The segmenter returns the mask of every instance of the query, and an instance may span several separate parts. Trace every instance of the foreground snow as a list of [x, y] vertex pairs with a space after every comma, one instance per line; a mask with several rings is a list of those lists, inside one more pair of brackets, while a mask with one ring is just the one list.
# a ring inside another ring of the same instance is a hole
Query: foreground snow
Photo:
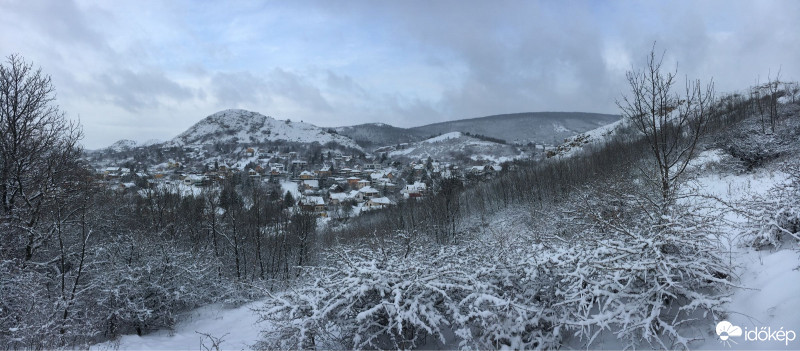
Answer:
[[[751, 330], [761, 327], [770, 327], [774, 330], [779, 329], [800, 331], [800, 278], [798, 253], [792, 250], [783, 250], [775, 252], [761, 252], [748, 249], [734, 253], [734, 264], [740, 266], [739, 271], [742, 289], [736, 290], [729, 304], [729, 321], [734, 325]], [[204, 349], [203, 346], [211, 347], [211, 340], [199, 333], [208, 334], [222, 339], [221, 349], [234, 350], [248, 350], [259, 338], [259, 333], [266, 326], [256, 323], [259, 316], [251, 309], [260, 307], [262, 302], [254, 302], [236, 309], [227, 309], [214, 305], [198, 309], [189, 314], [188, 319], [178, 324], [173, 331], [162, 331], [143, 336], [127, 335], [116, 341], [95, 345], [91, 350], [191, 350]], [[741, 337], [732, 339], [730, 349], [798, 349], [800, 345], [800, 339], [787, 344], [775, 341], [746, 341]], [[715, 326], [709, 325], [704, 339], [692, 346], [697, 349], [729, 349], [713, 332]], [[594, 347], [615, 348], [614, 339]]]
[[[735, 213], [729, 212], [723, 217], [728, 225], [720, 238], [722, 245], [729, 248], [729, 262], [734, 268], [740, 288], [734, 290], [730, 301], [725, 307], [727, 314], [726, 320], [741, 328], [743, 332], [766, 329], [800, 332], [800, 282], [800, 258], [797, 251], [786, 247], [773, 251], [765, 250], [761, 251], [737, 245], [740, 234], [736, 227], [746, 223], [747, 219]], [[755, 173], [737, 174], [719, 174], [712, 171], [696, 179], [696, 184], [701, 194], [713, 196], [729, 203], [743, 203], [756, 196], [767, 196], [773, 187], [789, 184], [789, 175], [781, 171], [763, 169]], [[727, 342], [723, 341], [716, 335], [714, 326], [708, 326], [709, 333], [704, 340], [693, 346], [697, 349], [800, 349], [800, 338], [787, 343], [774, 340], [762, 341], [745, 340], [745, 336], [731, 337]], [[700, 169], [713, 170], [714, 166], [725, 159], [721, 150], [709, 150], [699, 155], [690, 165]]]
[[[732, 297], [727, 309], [729, 315], [727, 320], [735, 326], [741, 327], [744, 331], [761, 330], [761, 328], [769, 328], [773, 331], [779, 330], [800, 332], [800, 276], [798, 254], [795, 250], [782, 250], [774, 252], [762, 252], [749, 250], [734, 253], [735, 263], [739, 265], [740, 283], [743, 289], [738, 289]], [[712, 333], [703, 344], [694, 346], [698, 349], [738, 349], [755, 350], [772, 349], [776, 350], [787, 349], [800, 349], [800, 336], [793, 341], [783, 342], [774, 340], [762, 341], [747, 341], [743, 336], [730, 338], [730, 345], [723, 342]], [[709, 326], [709, 330], [714, 331], [713, 326]]]
[[207, 348], [212, 349], [212, 340], [201, 334], [206, 334], [221, 340], [220, 349], [231, 350], [248, 350], [259, 338], [260, 327], [257, 323], [258, 315], [252, 309], [257, 308], [263, 303], [254, 302], [234, 309], [224, 308], [216, 304], [197, 309], [188, 314], [187, 318], [176, 326], [173, 331], [164, 330], [143, 336], [131, 335], [124, 336], [115, 341], [103, 343], [93, 346], [91, 350], [202, 350]]

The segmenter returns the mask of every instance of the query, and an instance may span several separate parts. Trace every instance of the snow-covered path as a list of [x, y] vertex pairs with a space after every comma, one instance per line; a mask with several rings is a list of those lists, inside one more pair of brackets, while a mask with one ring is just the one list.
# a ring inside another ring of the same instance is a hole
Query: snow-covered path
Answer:
[[247, 350], [252, 349], [251, 345], [258, 341], [261, 328], [257, 323], [258, 315], [253, 309], [259, 307], [262, 302], [255, 302], [233, 309], [225, 309], [216, 304], [200, 308], [191, 312], [188, 318], [177, 324], [174, 331], [160, 331], [143, 336], [131, 335], [125, 335], [117, 340], [96, 345], [90, 349], [95, 350], [199, 350], [212, 349], [212, 340], [198, 333], [211, 335], [215, 338], [221, 338], [220, 349], [229, 350]]

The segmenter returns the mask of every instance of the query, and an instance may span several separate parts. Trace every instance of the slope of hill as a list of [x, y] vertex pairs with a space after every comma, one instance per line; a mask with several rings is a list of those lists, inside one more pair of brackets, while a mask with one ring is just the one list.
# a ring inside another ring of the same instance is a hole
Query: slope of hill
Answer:
[[166, 143], [166, 145], [172, 146], [226, 142], [255, 143], [281, 140], [305, 143], [319, 142], [321, 145], [330, 142], [335, 142], [341, 145], [361, 149], [351, 138], [332, 133], [308, 123], [285, 120], [277, 120], [259, 113], [240, 109], [231, 109], [218, 112], [207, 117], [197, 123], [181, 134]]
[[514, 146], [481, 139], [458, 132], [452, 132], [418, 142], [400, 145], [400, 148], [392, 147], [387, 156], [397, 159], [410, 159], [415, 160], [431, 158], [435, 160], [449, 162], [458, 160], [463, 161], [479, 161], [502, 162], [524, 157], [524, 153]]
[[124, 151], [129, 150], [137, 146], [137, 142], [133, 140], [125, 139], [121, 139], [108, 147], [107, 149], [112, 150], [110, 151], [120, 152]]
[[368, 147], [381, 146], [413, 142], [421, 140], [431, 135], [431, 134], [421, 130], [415, 130], [397, 127], [382, 123], [368, 123], [359, 125], [333, 128], [336, 132], [350, 138], [363, 147]]
[[582, 133], [565, 138], [563, 143], [559, 145], [554, 149], [548, 149], [546, 156], [551, 157], [555, 156], [562, 157], [569, 157], [587, 149], [587, 147], [594, 146], [599, 146], [609, 141], [616, 135], [626, 133], [627, 130], [631, 128], [628, 124], [624, 123], [624, 120], [621, 119], [617, 121]]
[[510, 143], [526, 143], [531, 142], [539, 144], [556, 145], [562, 142], [565, 138], [597, 128], [614, 122], [620, 119], [618, 115], [572, 112], [534, 112], [497, 115], [437, 123], [418, 127], [411, 128], [410, 131], [427, 135], [431, 135], [456, 131], [482, 135], [504, 140]]
[[162, 141], [155, 139], [150, 139], [146, 141], [142, 142], [138, 142], [133, 140], [127, 139], [122, 139], [104, 149], [116, 152], [121, 152], [130, 150], [139, 147], [145, 147], [162, 143]]

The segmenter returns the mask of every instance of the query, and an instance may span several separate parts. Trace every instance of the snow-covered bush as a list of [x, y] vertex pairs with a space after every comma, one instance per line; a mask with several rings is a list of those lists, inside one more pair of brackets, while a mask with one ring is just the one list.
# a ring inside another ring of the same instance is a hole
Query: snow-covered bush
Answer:
[[724, 260], [720, 249], [711, 236], [709, 224], [713, 219], [688, 206], [676, 205], [670, 208], [670, 214], [652, 218], [642, 215], [624, 221], [614, 216], [605, 216], [601, 205], [583, 209], [590, 219], [577, 238], [580, 242], [561, 255], [562, 259], [573, 264], [574, 270], [565, 273], [562, 289], [557, 293], [564, 311], [563, 321], [588, 348], [603, 334], [612, 334], [623, 343], [625, 348], [688, 348], [692, 338], [685, 334], [687, 324], [699, 319], [713, 319], [722, 304], [727, 301], [730, 271]]
[[690, 340], [680, 334], [680, 327], [700, 316], [707, 318], [707, 313], [715, 311], [726, 300], [720, 287], [729, 284], [725, 278], [725, 267], [721, 265], [717, 257], [707, 254], [706, 247], [695, 245], [693, 241], [662, 234], [654, 236], [638, 235], [627, 238], [602, 240], [578, 255], [576, 271], [567, 275], [569, 282], [560, 296], [565, 304], [570, 305], [568, 319], [565, 321], [588, 346], [604, 331], [609, 331], [634, 348], [646, 343], [647, 347], [664, 348], [687, 347]]
[[[13, 260], [2, 260], [0, 264], [0, 348], [7, 349], [45, 349], [63, 346], [67, 341], [74, 342], [74, 335], [66, 335], [59, 333], [66, 324], [71, 324], [75, 320], [62, 317], [63, 307], [58, 299], [51, 296], [52, 292], [44, 287], [54, 286], [46, 271], [25, 267]], [[84, 329], [84, 336], [95, 334], [90, 330]]]
[[460, 341], [459, 346], [464, 349], [496, 349], [500, 348], [513, 349], [541, 349], [558, 347], [560, 340], [559, 329], [561, 324], [553, 307], [556, 303], [556, 292], [565, 266], [552, 258], [552, 253], [541, 246], [527, 246], [523, 244], [524, 250], [506, 251], [484, 251], [469, 258], [474, 262], [481, 262], [470, 276], [469, 293], [459, 302], [460, 314], [457, 318], [459, 328], [454, 332]]
[[120, 237], [117, 242], [108, 244], [98, 251], [95, 260], [106, 263], [100, 267], [104, 273], [92, 277], [99, 280], [95, 284], [97, 291], [95, 311], [99, 329], [103, 330], [109, 336], [131, 333], [143, 334], [153, 330], [172, 327], [176, 320], [176, 314], [206, 304], [235, 296], [234, 286], [226, 281], [219, 279], [220, 264], [211, 251], [187, 252], [168, 242], [159, 245], [135, 246], [128, 240]]
[[524, 349], [552, 347], [558, 344], [558, 337], [553, 331], [554, 322], [551, 310], [542, 306], [552, 305], [555, 287], [544, 272], [536, 269], [536, 260], [511, 257], [511, 261], [497, 258], [508, 257], [498, 252], [480, 254], [463, 244], [458, 247], [444, 247], [437, 251], [419, 251], [409, 257], [372, 255], [367, 250], [339, 252], [340, 264], [329, 268], [315, 268], [307, 270], [307, 284], [272, 297], [261, 310], [263, 320], [271, 322], [264, 332], [264, 341], [257, 348], [290, 348], [408, 349], [423, 346], [460, 346], [464, 348], [511, 348]]
[[795, 242], [800, 241], [800, 166], [796, 165], [784, 166], [784, 171], [791, 176], [789, 184], [779, 184], [774, 186], [765, 197], [757, 196], [745, 205], [745, 214], [749, 219], [743, 241], [745, 245], [760, 249], [780, 247], [786, 239]]
[[400, 257], [384, 257], [380, 260], [358, 252], [340, 252], [341, 264], [334, 268], [311, 268], [306, 272], [313, 282], [295, 290], [278, 295], [268, 300], [262, 311], [262, 318], [273, 321], [280, 328], [266, 332], [267, 340], [273, 342], [258, 346], [270, 348], [303, 348], [404, 349], [420, 346], [429, 336], [442, 343], [446, 342], [444, 332], [452, 322], [450, 316], [457, 312], [459, 297], [468, 286], [463, 272], [430, 262], [419, 262], [425, 258], [415, 256], [404, 259]]

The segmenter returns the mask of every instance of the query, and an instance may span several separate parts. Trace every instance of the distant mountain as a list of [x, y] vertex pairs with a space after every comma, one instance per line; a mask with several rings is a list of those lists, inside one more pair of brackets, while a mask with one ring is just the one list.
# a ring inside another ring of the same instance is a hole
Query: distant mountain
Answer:
[[394, 159], [424, 160], [429, 157], [435, 160], [444, 162], [463, 161], [467, 163], [474, 161], [486, 161], [498, 163], [527, 156], [515, 146], [482, 139], [459, 132], [451, 132], [417, 142], [392, 146], [377, 150], [380, 152], [387, 152], [387, 156]]
[[318, 142], [323, 145], [329, 142], [335, 142], [343, 146], [361, 149], [358, 145], [349, 138], [308, 123], [298, 122], [287, 120], [278, 120], [255, 112], [238, 109], [230, 109], [215, 113], [205, 118], [165, 144], [170, 146], [191, 145], [197, 145], [224, 142], [255, 143], [281, 140], [294, 142], [307, 143]]
[[619, 115], [573, 112], [531, 112], [525, 113], [505, 114], [443, 122], [408, 129], [413, 134], [432, 135], [457, 131], [487, 136], [504, 140], [510, 143], [526, 143], [531, 142], [539, 144], [558, 145], [566, 138], [612, 123], [620, 119]]
[[367, 148], [413, 142], [421, 140], [432, 134], [426, 134], [422, 131], [417, 131], [409, 129], [396, 127], [382, 123], [369, 123], [354, 126], [338, 127], [333, 129], [338, 133], [350, 138], [360, 145]]
[[607, 114], [572, 112], [531, 112], [525, 113], [506, 114], [450, 121], [409, 128], [401, 128], [382, 123], [374, 123], [335, 128], [337, 133], [349, 137], [365, 148], [372, 149], [379, 147], [419, 141], [432, 136], [452, 132], [459, 132], [485, 136], [503, 140], [509, 143], [517, 143], [526, 144], [530, 142], [554, 146], [560, 144], [567, 138], [618, 121], [621, 116]]

